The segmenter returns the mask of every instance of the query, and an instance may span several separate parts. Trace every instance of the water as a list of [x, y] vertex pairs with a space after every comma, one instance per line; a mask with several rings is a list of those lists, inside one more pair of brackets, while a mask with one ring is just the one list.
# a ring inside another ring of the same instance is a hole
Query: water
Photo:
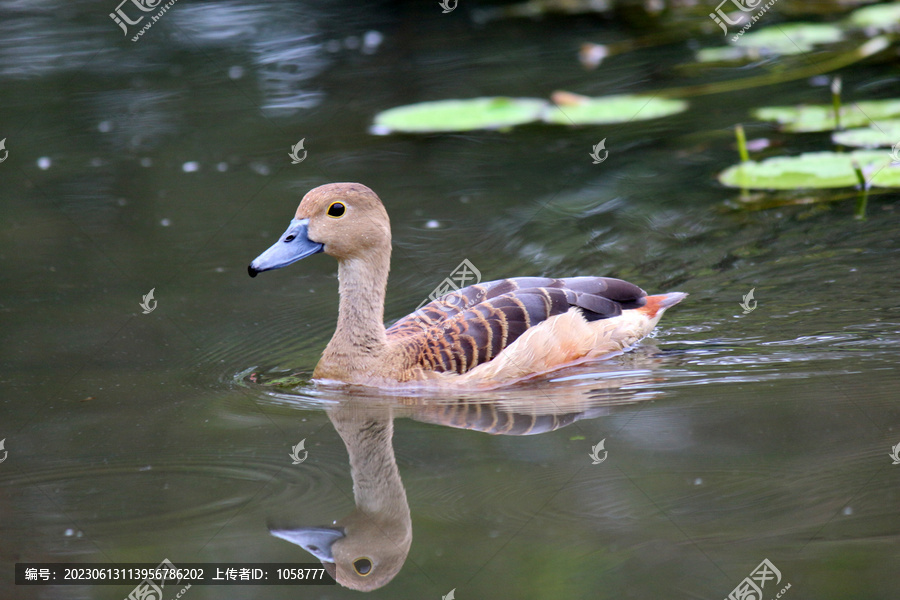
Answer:
[[[768, 599], [790, 582], [786, 598], [887, 598], [897, 589], [899, 469], [887, 454], [900, 440], [897, 402], [900, 326], [896, 194], [874, 194], [865, 221], [854, 220], [853, 194], [774, 195], [760, 211], [714, 182], [714, 174], [736, 160], [731, 126], [745, 121], [749, 137], [774, 136], [789, 154], [823, 147], [825, 136], [782, 137], [747, 117], [752, 106], [827, 98], [806, 80], [737, 93], [692, 98], [689, 112], [658, 121], [576, 129], [529, 126], [516, 131], [378, 138], [365, 132], [377, 111], [414, 101], [496, 94], [546, 97], [557, 88], [592, 94], [654, 90], [693, 82], [669, 69], [691, 58], [686, 44], [676, 43], [626, 54], [588, 74], [574, 60], [579, 43], [628, 34], [592, 17], [499, 23], [473, 29], [463, 11], [442, 16], [439, 7], [333, 5], [314, 9], [297, 3], [180, 2], [134, 44], [121, 36], [104, 1], [0, 5], [0, 135], [7, 138], [3, 176], [2, 292], [3, 395], [0, 431], [8, 456], [0, 466], [0, 589], [4, 598], [125, 598], [131, 586], [22, 587], [13, 585], [14, 562], [309, 562], [311, 554], [270, 534], [269, 529], [330, 525], [356, 514], [353, 483], [402, 512], [405, 496], [412, 539], [402, 569], [372, 597], [513, 597], [517, 598], [724, 597], [766, 558], [782, 573], [763, 589]], [[337, 297], [336, 264], [322, 255], [251, 281], [245, 266], [283, 231], [304, 191], [328, 181], [361, 181], [379, 192], [392, 218], [394, 251], [386, 314], [391, 321], [409, 312], [466, 257], [489, 279], [521, 275], [607, 275], [625, 278], [652, 292], [683, 291], [691, 294], [635, 352], [522, 389], [436, 398], [341, 392], [307, 385], [279, 389], [252, 382], [294, 372], [310, 373], [333, 330]], [[355, 597], [344, 587], [194, 587], [189, 598]], [[842, 72], [850, 97], [881, 98], [896, 88], [896, 65], [876, 62]], [[393, 444], [366, 445], [358, 424], [393, 428]], [[395, 460], [401, 484], [387, 476], [365, 483], [369, 467], [390, 470]], [[610, 158], [594, 166], [587, 153], [604, 136]], [[308, 157], [292, 166], [287, 152], [303, 137]], [[372, 30], [384, 36], [377, 48], [362, 51], [362, 38]], [[309, 457], [296, 466], [288, 455], [302, 439]], [[158, 306], [146, 315], [138, 304], [152, 288]], [[738, 303], [753, 288], [757, 307], [746, 315]], [[348, 450], [362, 456], [351, 478]]]

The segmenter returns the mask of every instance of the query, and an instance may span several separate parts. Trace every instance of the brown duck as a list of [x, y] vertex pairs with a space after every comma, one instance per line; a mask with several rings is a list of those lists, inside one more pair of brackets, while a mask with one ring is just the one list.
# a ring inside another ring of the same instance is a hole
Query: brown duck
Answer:
[[316, 380], [366, 385], [382, 388], [443, 387], [482, 389], [500, 387], [545, 374], [577, 362], [607, 357], [626, 350], [652, 331], [666, 309], [680, 302], [687, 295], [679, 292], [651, 296], [630, 282], [604, 277], [543, 278], [539, 277], [510, 278], [466, 287], [446, 295], [403, 318], [386, 330], [383, 323], [385, 294], [392, 248], [389, 216], [377, 194], [360, 183], [334, 183], [315, 188], [304, 196], [288, 229], [276, 243], [252, 262], [247, 270], [252, 278], [261, 272], [280, 268], [322, 251], [338, 259], [340, 302], [336, 330], [313, 374]]

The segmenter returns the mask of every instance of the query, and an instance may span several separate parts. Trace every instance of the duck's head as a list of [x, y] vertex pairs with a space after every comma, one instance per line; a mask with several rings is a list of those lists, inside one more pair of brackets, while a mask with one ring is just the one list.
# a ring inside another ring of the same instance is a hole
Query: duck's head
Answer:
[[272, 535], [301, 546], [319, 559], [332, 577], [343, 586], [360, 591], [371, 591], [384, 586], [396, 576], [406, 561], [412, 537], [408, 524], [379, 520], [357, 511], [332, 527], [301, 528], [295, 529], [270, 529]]
[[379, 197], [370, 188], [358, 183], [333, 183], [314, 188], [304, 196], [288, 228], [275, 244], [255, 259], [248, 267], [249, 276], [254, 277], [259, 272], [281, 268], [317, 253], [324, 252], [341, 261], [365, 256], [374, 252], [390, 253], [391, 243], [390, 222], [386, 211]]

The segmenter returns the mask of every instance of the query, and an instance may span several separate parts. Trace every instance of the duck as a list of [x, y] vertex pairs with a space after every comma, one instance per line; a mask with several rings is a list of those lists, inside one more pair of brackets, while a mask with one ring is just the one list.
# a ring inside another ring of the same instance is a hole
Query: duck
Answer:
[[638, 286], [617, 278], [597, 276], [552, 277], [519, 277], [477, 283], [443, 295], [385, 328], [384, 307], [392, 248], [390, 218], [378, 194], [362, 183], [342, 182], [318, 186], [304, 195], [287, 229], [274, 244], [251, 262], [247, 270], [251, 278], [262, 272], [279, 269], [321, 252], [335, 258], [338, 264], [339, 300], [336, 328], [312, 374], [316, 383], [358, 385], [385, 389], [412, 388], [493, 389], [522, 383], [582, 362], [609, 358], [628, 350], [653, 331], [665, 311], [688, 296], [680, 291], [650, 296]]

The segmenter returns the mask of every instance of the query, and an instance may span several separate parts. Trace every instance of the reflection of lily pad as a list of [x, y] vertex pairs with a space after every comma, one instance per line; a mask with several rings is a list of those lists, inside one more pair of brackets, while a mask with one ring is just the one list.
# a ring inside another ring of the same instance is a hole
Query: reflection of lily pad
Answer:
[[[754, 110], [752, 115], [761, 120], [778, 122], [785, 131], [800, 132], [828, 131], [836, 129], [833, 108], [829, 105], [806, 105], [794, 107], [768, 107]], [[882, 100], [880, 101], [866, 101], [844, 105], [841, 110], [841, 126], [846, 127], [858, 127], [868, 125], [871, 120], [879, 121], [883, 119], [900, 118], [900, 100]]]
[[872, 185], [878, 187], [900, 187], [900, 164], [892, 166], [890, 153], [884, 151], [865, 150], [848, 153], [818, 152], [792, 157], [775, 157], [758, 162], [750, 161], [729, 167], [719, 175], [719, 181], [726, 186], [739, 188], [789, 190], [816, 188], [835, 188], [855, 186], [859, 183], [853, 167], [853, 161], [857, 162], [865, 172], [870, 173]]
[[848, 21], [851, 26], [880, 31], [888, 31], [900, 29], [900, 2], [879, 4], [859, 9], [853, 12], [849, 17]]
[[834, 143], [848, 146], [866, 148], [890, 147], [900, 143], [900, 120], [884, 120], [874, 123], [869, 127], [865, 127], [832, 133], [832, 139]]
[[689, 106], [686, 101], [642, 95], [623, 95], [599, 97], [587, 97], [565, 92], [555, 92], [552, 97], [555, 104], [547, 107], [543, 119], [549, 123], [567, 125], [602, 124], [621, 123], [659, 118], [682, 112]]
[[790, 55], [808, 52], [816, 45], [838, 42], [845, 38], [839, 26], [831, 24], [799, 23], [790, 23], [746, 33], [732, 45], [721, 47], [706, 48], [697, 52], [697, 61], [704, 62], [733, 61], [747, 58], [752, 59], [767, 56]]
[[477, 130], [482, 129], [500, 129], [539, 120], [547, 102], [541, 99], [525, 98], [484, 97], [465, 100], [449, 100], [421, 103], [393, 108], [380, 113], [375, 118], [374, 124], [371, 130], [374, 134], [383, 135], [395, 132], [418, 133]]

